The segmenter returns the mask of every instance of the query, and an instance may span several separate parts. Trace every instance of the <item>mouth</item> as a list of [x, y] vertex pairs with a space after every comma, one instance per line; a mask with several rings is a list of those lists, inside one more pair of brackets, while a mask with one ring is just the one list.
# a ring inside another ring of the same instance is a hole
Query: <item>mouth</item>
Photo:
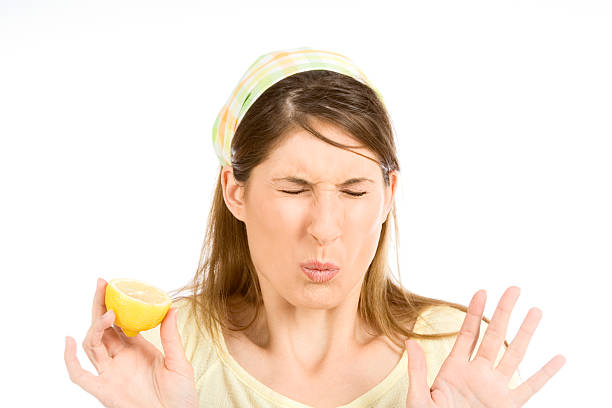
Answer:
[[312, 281], [316, 283], [322, 283], [330, 281], [332, 279], [339, 273], [340, 269], [329, 269], [325, 270], [317, 269], [313, 269], [302, 266], [301, 268], [304, 274]]
[[334, 263], [332, 262], [327, 262], [319, 261], [315, 259], [306, 262], [302, 262], [300, 265], [301, 267], [313, 270], [324, 271], [325, 271], [337, 270], [341, 268]]

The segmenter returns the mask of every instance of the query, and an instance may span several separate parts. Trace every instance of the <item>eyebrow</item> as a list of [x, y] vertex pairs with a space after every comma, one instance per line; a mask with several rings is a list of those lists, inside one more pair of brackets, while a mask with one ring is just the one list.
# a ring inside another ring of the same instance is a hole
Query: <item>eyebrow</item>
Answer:
[[[313, 184], [308, 181], [297, 177], [289, 176], [291, 177], [275, 178], [274, 177], [273, 181], [285, 181], [301, 185], [309, 186]], [[339, 184], [335, 185], [339, 187], [344, 187], [360, 183], [366, 181], [373, 183], [375, 182], [370, 179], [363, 177], [357, 178], [352, 178], [345, 181]]]

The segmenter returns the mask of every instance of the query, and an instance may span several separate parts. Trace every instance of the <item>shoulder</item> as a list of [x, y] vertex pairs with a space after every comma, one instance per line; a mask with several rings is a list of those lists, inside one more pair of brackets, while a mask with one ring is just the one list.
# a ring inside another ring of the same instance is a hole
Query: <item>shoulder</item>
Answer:
[[[467, 312], [453, 306], [447, 305], [435, 305], [428, 307], [421, 312], [415, 324], [413, 331], [419, 334], [449, 334], [453, 333], [453, 335], [435, 339], [422, 339], [423, 342], [445, 343], [447, 345], [453, 345], [457, 338], [467, 315]], [[475, 354], [483, 338], [488, 326], [487, 322], [481, 318], [477, 344], [474, 350]]]
[[[434, 305], [426, 308], [421, 312], [414, 326], [414, 332], [422, 334], [433, 334], [457, 331], [460, 330], [466, 315], [466, 312], [454, 307], [447, 305]], [[483, 320], [482, 323], [487, 324]]]
[[[177, 310], [177, 326], [184, 348], [186, 352], [205, 341], [200, 334], [192, 313], [192, 305], [189, 299], [184, 298], [173, 302], [172, 307]], [[154, 345], [163, 353], [160, 334], [161, 324], [151, 329], [140, 333], [143, 337]]]
[[[184, 298], [176, 302], [173, 302], [171, 307], [177, 309], [177, 326], [180, 334], [183, 338], [183, 329], [185, 325], [187, 312], [189, 311], [188, 308], [189, 304]], [[160, 333], [161, 324], [151, 329], [146, 331], [140, 332], [140, 335], [157, 347], [163, 354], [163, 348], [161, 344], [161, 340]]]
[[[184, 298], [172, 303], [172, 307], [177, 309], [177, 326], [185, 355], [194, 368], [194, 372], [196, 380], [202, 376], [207, 368], [216, 362], [216, 354], [212, 343], [209, 337], [201, 333], [192, 312], [192, 302], [188, 299]], [[163, 347], [161, 343], [160, 330], [161, 324], [152, 329], [140, 333], [145, 339], [151, 343], [164, 355]]]

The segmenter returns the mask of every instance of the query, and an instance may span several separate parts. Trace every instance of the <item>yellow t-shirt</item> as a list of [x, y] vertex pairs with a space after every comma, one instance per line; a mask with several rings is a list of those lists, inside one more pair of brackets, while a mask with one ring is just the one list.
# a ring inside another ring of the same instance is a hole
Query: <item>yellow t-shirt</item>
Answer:
[[[216, 349], [211, 341], [201, 336], [188, 310], [186, 301], [182, 299], [172, 305], [178, 309], [177, 322], [186, 356], [193, 366], [200, 407], [231, 408], [313, 408], [310, 406], [293, 400], [273, 390], [257, 380], [238, 364], [230, 354], [222, 336], [222, 350]], [[359, 397], [337, 408], [404, 408], [409, 382], [407, 360], [407, 354], [405, 350], [400, 361], [395, 367], [381, 382]], [[446, 332], [459, 330], [465, 317], [465, 313], [449, 306], [434, 306], [424, 310], [412, 329], [418, 333], [427, 333]], [[450, 337], [445, 339], [429, 340], [416, 339], [425, 351], [428, 372], [427, 384], [431, 387], [441, 366], [453, 347], [456, 337]], [[145, 339], [151, 342], [163, 353], [159, 330], [161, 326], [141, 333]], [[479, 338], [472, 357], [476, 354], [488, 324], [482, 320]], [[508, 387], [515, 388], [522, 382], [517, 369]], [[495, 366], [501, 361], [505, 348], [502, 344]]]

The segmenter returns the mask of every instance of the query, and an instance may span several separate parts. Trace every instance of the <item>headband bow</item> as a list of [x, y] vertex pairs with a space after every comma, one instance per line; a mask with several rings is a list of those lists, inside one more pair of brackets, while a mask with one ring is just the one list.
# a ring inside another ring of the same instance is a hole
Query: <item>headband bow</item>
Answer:
[[275, 51], [262, 55], [252, 64], [244, 75], [219, 113], [213, 126], [213, 143], [216, 154], [222, 165], [231, 165], [231, 140], [241, 120], [250, 107], [265, 90], [286, 77], [300, 72], [312, 70], [328, 70], [344, 74], [366, 84], [374, 90], [382, 102], [382, 95], [363, 73], [350, 59], [338, 53], [313, 49], [309, 47], [298, 48]]

